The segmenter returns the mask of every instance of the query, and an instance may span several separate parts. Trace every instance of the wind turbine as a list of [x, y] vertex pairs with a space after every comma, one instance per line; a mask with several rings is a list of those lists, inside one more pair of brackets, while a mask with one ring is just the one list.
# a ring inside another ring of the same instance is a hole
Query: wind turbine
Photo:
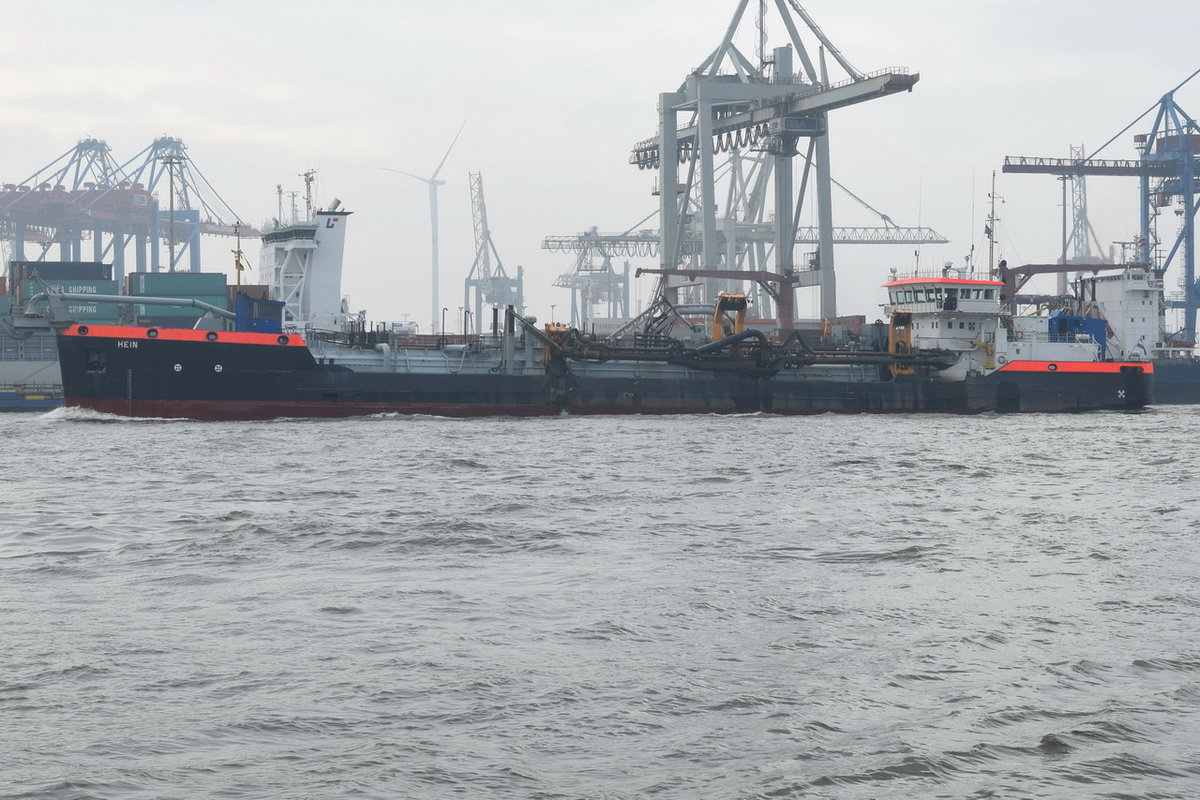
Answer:
[[431, 224], [432, 240], [431, 250], [432, 256], [432, 289], [431, 324], [430, 331], [437, 330], [439, 306], [438, 244], [437, 188], [446, 182], [436, 179], [465, 125], [464, 121], [441, 160], [430, 177], [426, 178], [406, 171], [388, 168], [382, 169], [411, 177], [427, 184], [428, 188]]

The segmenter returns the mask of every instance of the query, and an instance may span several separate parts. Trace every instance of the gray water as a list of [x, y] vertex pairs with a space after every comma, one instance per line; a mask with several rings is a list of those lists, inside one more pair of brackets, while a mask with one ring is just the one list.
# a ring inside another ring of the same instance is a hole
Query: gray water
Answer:
[[0, 546], [0, 796], [7, 798], [1189, 798], [1200, 795], [1200, 501], [1200, 406], [1127, 414], [996, 416], [643, 417], [459, 420], [412, 417], [232, 424], [125, 420], [73, 411], [0, 416], [4, 517]]

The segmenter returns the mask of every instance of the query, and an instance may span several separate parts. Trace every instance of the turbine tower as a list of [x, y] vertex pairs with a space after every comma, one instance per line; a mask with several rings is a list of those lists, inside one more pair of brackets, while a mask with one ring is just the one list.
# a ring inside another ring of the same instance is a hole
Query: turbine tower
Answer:
[[382, 169], [411, 177], [427, 184], [428, 188], [431, 225], [431, 263], [432, 267], [431, 312], [431, 330], [437, 330], [440, 317], [438, 259], [439, 245], [437, 203], [437, 188], [446, 182], [437, 178], [465, 125], [464, 121], [432, 174], [427, 178], [403, 170], [387, 168]]

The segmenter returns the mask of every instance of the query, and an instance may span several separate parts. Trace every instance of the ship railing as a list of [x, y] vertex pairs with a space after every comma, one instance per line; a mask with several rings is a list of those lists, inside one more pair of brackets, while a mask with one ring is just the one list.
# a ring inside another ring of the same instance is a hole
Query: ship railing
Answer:
[[1019, 330], [1010, 333], [1010, 340], [1028, 343], [1085, 344], [1095, 344], [1095, 339], [1091, 334], [1079, 332], [1073, 332], [1061, 334], [1044, 331], [1023, 331]]
[[483, 336], [476, 334], [400, 334], [392, 331], [371, 329], [351, 331], [335, 331], [306, 328], [305, 338], [310, 341], [317, 341], [369, 348], [382, 344], [395, 348], [436, 349], [447, 346], [477, 345], [483, 343], [498, 343], [501, 337]]
[[435, 349], [445, 345], [467, 345], [479, 343], [483, 339], [477, 334], [417, 334], [415, 335], [393, 335], [389, 342], [389, 346], [402, 348], [406, 347]]
[[909, 279], [921, 279], [925, 280], [948, 279], [992, 281], [985, 271], [979, 271], [969, 266], [967, 267], [951, 267], [923, 268], [901, 272], [897, 271], [894, 275], [889, 276], [890, 281]]

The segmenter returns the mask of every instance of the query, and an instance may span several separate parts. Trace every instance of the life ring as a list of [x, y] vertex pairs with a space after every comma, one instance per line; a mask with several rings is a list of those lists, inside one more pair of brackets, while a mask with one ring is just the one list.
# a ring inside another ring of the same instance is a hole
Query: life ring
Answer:
[[997, 362], [1001, 365], [1007, 364], [1008, 360], [1005, 355], [999, 355], [997, 358]]

